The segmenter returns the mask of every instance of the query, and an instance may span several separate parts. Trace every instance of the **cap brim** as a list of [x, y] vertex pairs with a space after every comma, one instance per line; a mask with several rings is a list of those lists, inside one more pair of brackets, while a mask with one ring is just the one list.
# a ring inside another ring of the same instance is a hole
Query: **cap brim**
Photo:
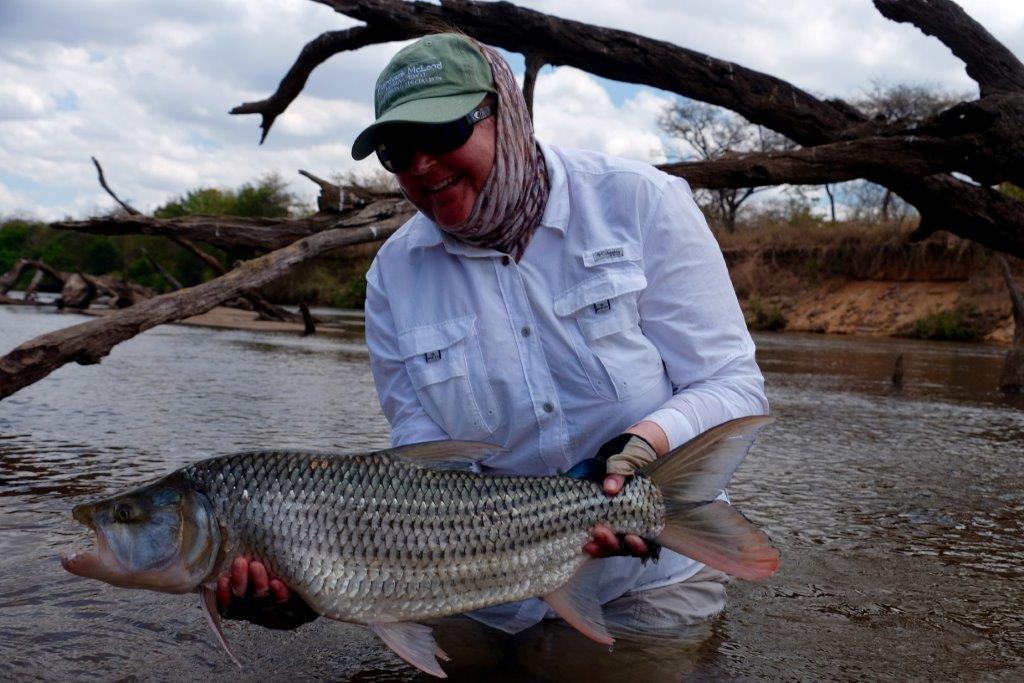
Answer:
[[474, 109], [489, 92], [482, 91], [471, 93], [414, 100], [398, 105], [387, 112], [358, 135], [352, 146], [353, 159], [360, 160], [370, 155], [376, 149], [376, 137], [379, 130], [387, 125], [401, 123], [424, 124], [435, 124], [449, 122], [464, 116]]

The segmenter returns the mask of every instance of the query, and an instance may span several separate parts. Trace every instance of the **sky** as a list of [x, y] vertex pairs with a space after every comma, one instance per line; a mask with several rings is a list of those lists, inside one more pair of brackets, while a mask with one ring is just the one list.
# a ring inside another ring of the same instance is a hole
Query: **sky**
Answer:
[[[313, 73], [304, 91], [276, 121], [265, 144], [259, 145], [259, 116], [228, 116], [232, 106], [269, 96], [305, 44], [321, 33], [359, 23], [309, 0], [0, 0], [0, 217], [29, 217], [47, 220], [102, 214], [115, 206], [98, 185], [90, 156], [100, 159], [110, 185], [123, 198], [145, 212], [197, 186], [234, 187], [276, 172], [304, 202], [313, 204], [317, 187], [296, 174], [300, 168], [326, 178], [349, 172], [368, 174], [380, 168], [373, 158], [356, 163], [350, 158], [350, 143], [373, 118], [372, 90], [377, 74], [402, 43], [390, 43], [336, 55]], [[885, 20], [867, 0], [612, 0], [524, 0], [516, 3], [542, 12], [664, 40], [776, 76], [818, 95], [856, 99], [876, 82], [926, 84], [943, 90], [976, 94], [977, 88], [948, 49], [911, 26]], [[677, 149], [658, 130], [657, 118], [677, 97], [663, 91], [601, 79], [570, 67], [546, 67], [537, 78], [534, 127], [543, 141], [660, 163]], [[1017, 55], [1024, 56], [1024, 3], [1019, 0], [963, 0], [960, 4]], [[521, 77], [524, 63], [520, 55], [508, 55], [514, 71]]]

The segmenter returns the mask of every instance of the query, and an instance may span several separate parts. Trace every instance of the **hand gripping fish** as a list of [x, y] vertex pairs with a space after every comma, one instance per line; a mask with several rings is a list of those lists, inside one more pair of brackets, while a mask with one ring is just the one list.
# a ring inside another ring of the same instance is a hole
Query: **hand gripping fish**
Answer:
[[95, 531], [95, 553], [76, 553], [61, 560], [66, 571], [119, 586], [175, 593], [198, 592], [219, 641], [227, 649], [216, 609], [215, 584], [236, 555], [260, 560], [322, 616], [367, 625], [404, 660], [430, 674], [445, 677], [437, 658], [448, 659], [421, 621], [531, 597], [542, 597], [564, 620], [597, 642], [611, 645], [594, 584], [596, 561], [581, 550], [595, 525], [604, 524], [616, 532], [637, 534], [732, 575], [753, 580], [769, 577], [779, 566], [779, 555], [767, 536], [718, 496], [770, 417], [747, 417], [718, 426], [638, 471], [615, 497], [605, 496], [599, 482], [560, 476], [490, 476], [472, 472], [472, 465], [498, 449], [486, 444], [453, 441], [425, 443], [359, 455], [280, 451], [247, 452], [195, 462], [146, 486], [94, 503], [75, 506], [72, 517]]

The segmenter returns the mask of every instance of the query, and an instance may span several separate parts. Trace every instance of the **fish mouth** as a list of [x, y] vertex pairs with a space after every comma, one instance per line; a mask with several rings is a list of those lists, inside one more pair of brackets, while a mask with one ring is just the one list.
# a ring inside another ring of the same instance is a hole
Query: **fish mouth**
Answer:
[[127, 574], [127, 570], [123, 567], [111, 550], [101, 528], [95, 525], [92, 518], [94, 509], [93, 505], [78, 505], [73, 510], [72, 515], [74, 519], [93, 531], [94, 551], [85, 550], [75, 551], [70, 554], [60, 556], [61, 566], [68, 572], [82, 577], [99, 579], [109, 582], [114, 576]]

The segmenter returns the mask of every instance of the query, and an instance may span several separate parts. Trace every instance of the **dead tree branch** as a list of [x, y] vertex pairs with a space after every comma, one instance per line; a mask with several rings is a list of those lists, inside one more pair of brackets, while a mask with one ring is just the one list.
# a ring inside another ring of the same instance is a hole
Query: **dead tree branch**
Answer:
[[186, 216], [164, 219], [138, 215], [105, 216], [83, 220], [59, 221], [48, 225], [54, 229], [113, 235], [126, 234], [145, 234], [184, 238], [192, 241], [201, 242], [225, 249], [248, 248], [267, 250], [277, 249], [303, 238], [336, 228], [354, 229], [374, 224], [398, 215], [411, 216], [414, 210], [402, 197], [392, 196], [374, 202], [358, 210], [340, 216], [318, 215], [303, 219], [251, 218], [224, 216]]
[[320, 187], [320, 192], [318, 196], [318, 213], [337, 214], [342, 213], [343, 207], [343, 193], [342, 188], [307, 171], [299, 169], [298, 173], [315, 183]]
[[154, 258], [152, 256], [144, 247], [141, 250], [145, 258], [150, 264], [163, 278], [173, 290], [179, 290], [183, 288], [182, 284]]
[[[806, 146], [891, 136], [892, 130], [869, 120], [842, 100], [821, 100], [783, 80], [708, 55], [630, 33], [562, 19], [502, 2], [476, 2], [469, 0], [441, 0], [440, 5], [398, 0], [315, 0], [351, 17], [366, 22], [365, 30], [381, 41], [415, 37], [444, 24], [455, 25], [478, 40], [528, 55], [543, 54], [545, 63], [573, 66], [602, 77], [651, 86], [724, 107]], [[996, 250], [1024, 255], [1024, 238], [1019, 223], [1006, 222], [1019, 213], [988, 188], [936, 174], [951, 164], [948, 158], [925, 169], [920, 166], [868, 177], [896, 192], [918, 209], [926, 221], [918, 235], [939, 227], [971, 240], [988, 230], [981, 242]], [[897, 21], [908, 21], [941, 40], [968, 64], [968, 72], [978, 80], [984, 94], [1021, 91], [1020, 63], [1013, 55], [950, 0], [876, 0], [876, 5], [884, 15]], [[334, 54], [357, 47], [358, 40], [371, 41], [369, 36], [328, 39], [326, 34], [306, 47], [273, 96], [264, 102], [274, 102], [273, 115], [279, 115], [297, 95], [311, 70]], [[232, 113], [263, 113], [265, 134], [270, 128], [266, 108], [241, 106]], [[928, 220], [927, 216], [965, 217], [966, 223]], [[983, 183], [1001, 174], [1007, 179], [1005, 164], [983, 178]], [[980, 163], [971, 170], [980, 175], [984, 170]]]
[[97, 159], [93, 156], [91, 159], [97, 171], [99, 183], [104, 190], [128, 213], [134, 215], [140, 215], [140, 212], [120, 199], [111, 189], [106, 182], [103, 170]]
[[[366, 22], [367, 27], [391, 33], [389, 40], [407, 39], [429, 32], [439, 25], [454, 25], [479, 41], [525, 54], [543, 54], [547, 64], [572, 66], [609, 79], [648, 85], [734, 110], [753, 122], [776, 130], [805, 145], [830, 140], [832, 132], [864, 119], [848, 105], [823, 101], [781, 79], [663, 41], [646, 38], [633, 33], [555, 17], [504, 2], [475, 2], [467, 0], [442, 0], [441, 4], [395, 0], [316, 0], [342, 14]], [[340, 50], [318, 53], [319, 61], [313, 65], [300, 54], [299, 61], [312, 69]], [[289, 92], [291, 102], [301, 89]]]
[[541, 68], [545, 65], [545, 60], [538, 53], [528, 53], [526, 56], [526, 67], [522, 89], [523, 94], [531, 122], [534, 117], [534, 93], [537, 77]]
[[0, 400], [46, 376], [63, 365], [74, 362], [84, 365], [98, 363], [115, 345], [155, 326], [203, 313], [246, 290], [260, 287], [279, 277], [298, 264], [343, 246], [384, 239], [399, 227], [392, 221], [388, 224], [365, 227], [355, 230], [330, 230], [316, 234], [242, 264], [228, 273], [201, 285], [158, 296], [102, 317], [37, 337], [19, 346], [0, 359]]
[[968, 75], [978, 83], [982, 96], [1000, 92], [1024, 92], [1024, 64], [958, 5], [950, 0], [874, 0], [874, 5], [882, 15], [893, 21], [910, 23], [926, 34], [937, 38], [965, 63]]
[[730, 156], [706, 161], [665, 164], [660, 167], [667, 172], [684, 177], [693, 187], [710, 188], [752, 187], [785, 184], [818, 184], [868, 178], [884, 184], [890, 176], [922, 177], [955, 171], [966, 173], [987, 184], [995, 184], [1003, 180], [1024, 184], [1024, 115], [1024, 94], [992, 96], [979, 101], [959, 105], [911, 129], [898, 129], [885, 136], [866, 137], [793, 150]]
[[304, 47], [293, 66], [281, 81], [276, 92], [270, 97], [264, 100], [244, 103], [231, 109], [230, 114], [261, 114], [261, 133], [260, 144], [264, 141], [274, 121], [288, 106], [303, 89], [311, 72], [320, 64], [331, 56], [340, 52], [353, 50], [373, 44], [400, 40], [407, 37], [381, 27], [360, 26], [345, 30], [324, 33]]
[[[225, 303], [242, 308], [255, 310], [262, 319], [294, 322], [298, 320], [296, 315], [268, 301], [255, 290], [247, 290], [242, 292], [239, 299]], [[179, 237], [170, 237], [171, 241], [188, 251], [210, 268], [217, 276], [227, 274], [227, 270], [214, 256], [203, 250], [189, 240]]]

